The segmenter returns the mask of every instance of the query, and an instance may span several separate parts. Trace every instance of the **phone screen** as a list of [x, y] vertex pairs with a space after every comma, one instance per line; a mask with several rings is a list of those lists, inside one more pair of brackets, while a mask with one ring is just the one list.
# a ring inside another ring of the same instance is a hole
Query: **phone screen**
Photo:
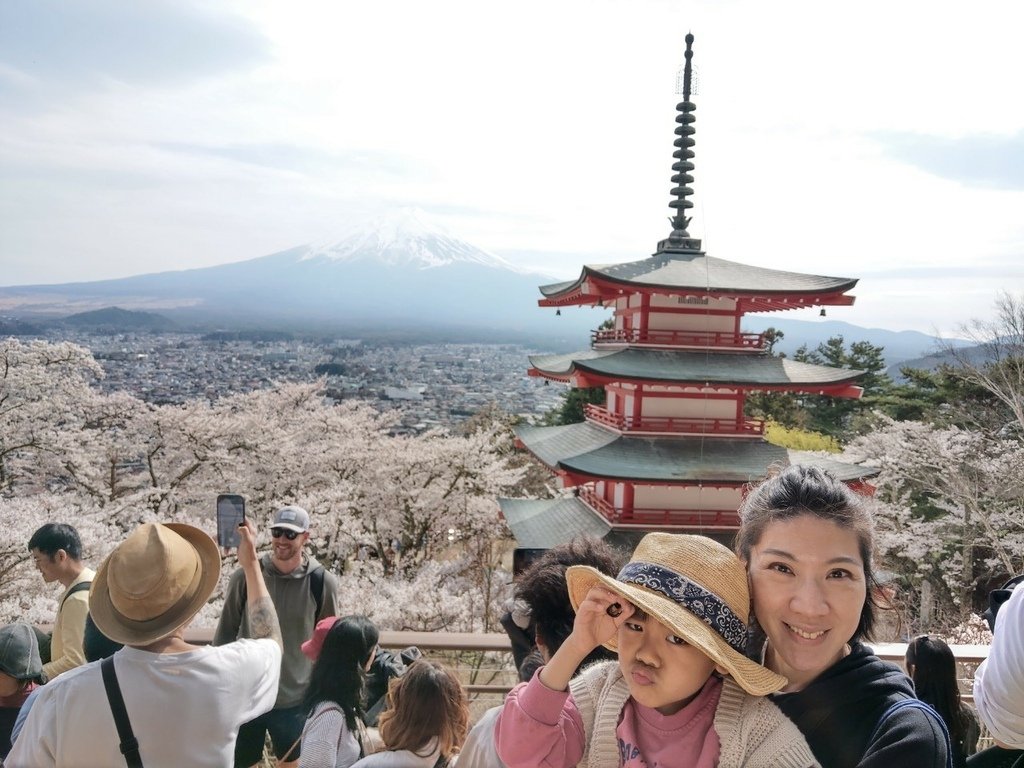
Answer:
[[245, 520], [245, 502], [243, 496], [236, 494], [222, 494], [217, 497], [217, 509], [216, 507], [218, 543], [224, 548], [237, 548], [240, 543], [240, 534], [237, 527]]

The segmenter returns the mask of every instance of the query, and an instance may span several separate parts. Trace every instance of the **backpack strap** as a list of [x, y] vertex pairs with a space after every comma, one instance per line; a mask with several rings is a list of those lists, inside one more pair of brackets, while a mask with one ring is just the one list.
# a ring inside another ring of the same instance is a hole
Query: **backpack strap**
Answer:
[[68, 589], [61, 601], [60, 608], [62, 608], [67, 599], [72, 595], [79, 592], [90, 590], [92, 581], [83, 581], [74, 585]]
[[117, 678], [114, 666], [114, 658], [110, 656], [101, 661], [101, 672], [104, 685], [120, 742], [119, 747], [128, 768], [143, 768], [139, 748], [139, 744], [133, 732]]
[[946, 747], [946, 768], [953, 768], [953, 753], [947, 727], [945, 723], [935, 710], [925, 702], [915, 698], [909, 698], [895, 701], [884, 711], [871, 734], [867, 744], [873, 743], [890, 719], [899, 712], [905, 709], [917, 709], [923, 711], [925, 715], [936, 722], [943, 736]]
[[319, 621], [323, 608], [324, 600], [325, 568], [321, 565], [309, 573], [309, 587], [316, 606], [316, 612], [314, 618]]

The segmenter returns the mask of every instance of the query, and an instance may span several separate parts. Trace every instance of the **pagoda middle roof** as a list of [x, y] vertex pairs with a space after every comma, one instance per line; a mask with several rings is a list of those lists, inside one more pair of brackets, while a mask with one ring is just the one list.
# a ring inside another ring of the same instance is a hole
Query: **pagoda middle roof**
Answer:
[[811, 364], [765, 354], [711, 353], [697, 351], [627, 348], [610, 350], [594, 349], [559, 355], [534, 355], [529, 357], [531, 367], [542, 375], [565, 380], [575, 372], [591, 373], [601, 377], [618, 380], [638, 380], [681, 383], [791, 386], [830, 386], [852, 381], [862, 375], [864, 371]]
[[772, 465], [785, 466], [797, 463], [809, 463], [829, 470], [841, 481], [858, 480], [876, 475], [876, 470], [794, 451], [759, 440], [729, 438], [673, 437], [638, 437], [626, 436], [589, 422], [549, 427], [521, 426], [515, 432], [525, 447], [547, 466], [584, 476], [654, 482], [693, 482], [741, 484], [763, 479]]
[[524, 548], [547, 549], [566, 543], [581, 534], [597, 538], [604, 538], [612, 528], [611, 524], [577, 497], [547, 500], [517, 499], [499, 498], [498, 502], [503, 515], [519, 546]]
[[540, 291], [547, 299], [581, 290], [588, 278], [596, 278], [620, 284], [651, 288], [660, 288], [671, 291], [705, 292], [721, 294], [825, 294], [841, 293], [854, 288], [858, 281], [854, 278], [817, 275], [764, 268], [709, 256], [701, 251], [686, 252], [660, 252], [641, 260], [609, 265], [585, 265], [576, 280], [541, 286]]

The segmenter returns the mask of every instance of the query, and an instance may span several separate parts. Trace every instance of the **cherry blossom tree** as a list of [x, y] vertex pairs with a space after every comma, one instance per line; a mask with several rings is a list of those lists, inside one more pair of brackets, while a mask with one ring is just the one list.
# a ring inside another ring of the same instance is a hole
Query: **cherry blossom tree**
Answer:
[[951, 624], [963, 621], [972, 608], [972, 594], [977, 586], [1003, 574], [1020, 572], [1024, 566], [1024, 446], [1019, 441], [954, 427], [941, 428], [918, 422], [899, 422], [880, 416], [880, 428], [850, 444], [847, 458], [879, 467], [878, 488], [878, 541], [883, 557], [918, 586], [926, 579], [937, 593], [940, 611]]
[[[191, 523], [213, 533], [215, 498], [221, 492], [239, 492], [248, 498], [250, 516], [263, 528], [274, 508], [290, 502], [306, 506], [313, 518], [311, 549], [328, 568], [345, 573], [342, 604], [375, 617], [385, 627], [476, 631], [496, 628], [497, 607], [507, 596], [511, 577], [499, 567], [503, 548], [495, 543], [508, 533], [499, 519], [495, 497], [509, 491], [524, 474], [507, 452], [508, 424], [485, 418], [461, 435], [438, 431], [416, 436], [393, 436], [389, 431], [396, 417], [357, 403], [336, 404], [324, 397], [323, 382], [279, 385], [268, 390], [181, 405], [150, 405], [126, 393], [103, 394], [89, 386], [101, 373], [88, 351], [73, 345], [8, 341], [2, 349], [0, 389], [0, 518], [8, 534], [0, 551], [0, 621], [21, 615], [40, 622], [52, 619], [54, 591], [43, 584], [29, 562], [26, 543], [37, 526], [60, 519], [80, 528], [89, 562], [96, 566], [123, 536], [141, 522], [167, 520]], [[198, 619], [210, 625], [219, 613], [220, 590]], [[222, 578], [231, 572], [234, 558], [229, 557]], [[373, 558], [356, 560], [360, 547]]]
[[102, 376], [102, 371], [87, 349], [68, 343], [52, 344], [39, 341], [25, 343], [13, 338], [0, 340], [0, 492], [10, 491], [16, 483], [41, 485], [57, 449], [57, 443], [61, 434], [79, 429], [82, 421], [82, 408], [91, 395], [90, 384]]

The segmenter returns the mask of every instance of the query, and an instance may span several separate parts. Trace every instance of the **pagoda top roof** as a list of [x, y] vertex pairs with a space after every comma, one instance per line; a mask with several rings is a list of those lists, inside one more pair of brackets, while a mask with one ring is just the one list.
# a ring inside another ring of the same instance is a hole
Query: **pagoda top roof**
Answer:
[[714, 483], [743, 484], [763, 479], [773, 465], [784, 466], [797, 463], [807, 463], [829, 470], [841, 481], [860, 480], [878, 474], [878, 470], [845, 463], [801, 452], [797, 452], [759, 440], [689, 437], [674, 438], [625, 436], [588, 422], [550, 427], [520, 426], [515, 433], [524, 446], [548, 467], [587, 477], [675, 483]]
[[575, 497], [549, 500], [514, 499], [500, 498], [498, 502], [503, 515], [519, 546], [524, 548], [547, 549], [566, 543], [581, 534], [599, 538], [605, 537], [611, 529], [611, 524], [581, 500]]
[[582, 386], [594, 386], [607, 381], [646, 381], [675, 384], [716, 384], [755, 388], [763, 386], [794, 390], [818, 390], [824, 387], [835, 389], [837, 385], [850, 384], [863, 375], [863, 371], [801, 362], [760, 353], [714, 353], [698, 351], [626, 348], [611, 350], [594, 349], [559, 355], [534, 355], [529, 357], [531, 367], [539, 376], [565, 381], [579, 374], [592, 382]]
[[661, 251], [645, 259], [610, 265], [586, 265], [576, 280], [541, 286], [542, 305], [559, 305], [604, 301], [624, 292], [642, 291], [670, 295], [674, 294], [748, 297], [761, 296], [789, 296], [806, 298], [804, 305], [852, 303], [853, 297], [841, 295], [857, 286], [858, 279], [797, 273], [754, 266], [712, 257], [699, 250]]

